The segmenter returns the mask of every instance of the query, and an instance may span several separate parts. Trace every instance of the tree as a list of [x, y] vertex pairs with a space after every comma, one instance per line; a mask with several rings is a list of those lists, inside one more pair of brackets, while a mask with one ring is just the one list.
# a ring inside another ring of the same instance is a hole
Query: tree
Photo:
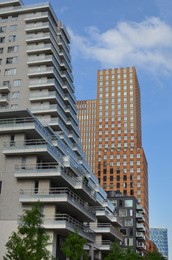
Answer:
[[162, 254], [158, 252], [154, 251], [155, 252], [150, 253], [152, 252], [148, 252], [144, 258], [146, 260], [165, 260], [166, 258], [162, 256]]
[[37, 204], [30, 210], [25, 210], [23, 214], [20, 218], [20, 220], [17, 232], [13, 232], [8, 241], [6, 244], [7, 252], [5, 256], [4, 255], [4, 260], [26, 260], [30, 259], [35, 260], [49, 260], [50, 258], [50, 252], [46, 249], [49, 244], [49, 237], [46, 233], [44, 228], [42, 227], [43, 221], [43, 216], [41, 212], [39, 204]]
[[87, 242], [87, 240], [79, 236], [77, 231], [74, 232], [76, 233], [70, 233], [66, 239], [62, 246], [62, 250], [64, 254], [68, 257], [69, 257], [73, 260], [80, 260], [82, 256], [83, 258], [84, 259], [88, 259], [87, 255], [83, 248], [85, 243]]
[[128, 247], [127, 249], [125, 248], [120, 247], [120, 245], [116, 242], [114, 242], [111, 247], [110, 252], [108, 254], [104, 259], [105, 260], [137, 260], [135, 259], [139, 260], [143, 258], [139, 255], [140, 254], [135, 253], [132, 249]]

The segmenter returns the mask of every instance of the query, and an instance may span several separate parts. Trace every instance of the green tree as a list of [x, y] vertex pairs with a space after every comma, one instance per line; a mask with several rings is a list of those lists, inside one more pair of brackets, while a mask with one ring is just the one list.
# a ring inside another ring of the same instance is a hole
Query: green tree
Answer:
[[87, 241], [87, 240], [79, 236], [77, 231], [74, 232], [76, 233], [70, 233], [64, 242], [61, 249], [62, 249], [62, 251], [65, 255], [65, 256], [69, 257], [73, 260], [80, 260], [82, 256], [83, 258], [84, 259], [88, 259], [86, 252], [84, 250], [84, 245]]
[[50, 252], [46, 249], [49, 244], [49, 236], [46, 234], [45, 230], [42, 225], [43, 223], [43, 216], [41, 212], [39, 204], [37, 204], [30, 210], [25, 210], [23, 214], [20, 218], [19, 224], [17, 232], [13, 232], [8, 241], [6, 244], [7, 253], [4, 257], [4, 260], [26, 260], [30, 259], [35, 260], [49, 260], [50, 258]]
[[148, 252], [145, 256], [144, 259], [147, 260], [165, 260], [165, 256], [164, 258], [161, 253], [154, 251], [155, 252], [150, 253], [152, 252]]
[[132, 249], [128, 247], [126, 250], [126, 248], [122, 248], [117, 242], [114, 242], [112, 245], [110, 250], [106, 257], [105, 256], [104, 260], [138, 260], [143, 258], [139, 255], [140, 254], [135, 253]]

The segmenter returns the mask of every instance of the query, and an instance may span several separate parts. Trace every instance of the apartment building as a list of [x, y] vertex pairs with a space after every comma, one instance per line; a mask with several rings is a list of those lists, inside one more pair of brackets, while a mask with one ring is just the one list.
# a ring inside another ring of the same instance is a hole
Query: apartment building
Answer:
[[5, 253], [5, 245], [11, 232], [17, 228], [18, 220], [24, 209], [32, 208], [33, 203], [40, 201], [44, 216], [44, 226], [51, 238], [49, 249], [54, 256], [62, 260], [66, 257], [61, 253], [60, 246], [69, 232], [74, 232], [77, 228], [79, 235], [87, 239], [85, 247], [88, 251], [91, 259], [100, 259], [106, 254], [115, 238], [122, 242], [120, 230], [122, 226], [121, 220], [114, 213], [114, 205], [107, 199], [107, 195], [90, 169], [85, 159], [80, 140], [71, 64], [70, 49], [70, 38], [64, 26], [57, 18], [49, 3], [26, 6], [19, 0], [0, 1], [0, 137], [0, 162], [1, 166], [0, 175], [0, 228], [1, 232], [0, 251], [0, 260]]
[[[94, 161], [95, 165], [93, 172], [98, 179], [101, 186], [107, 191], [113, 190], [122, 192], [123, 195], [135, 196], [140, 204], [145, 209], [147, 246], [148, 250], [148, 228], [149, 224], [148, 195], [148, 176], [147, 161], [142, 144], [141, 121], [140, 89], [135, 67], [128, 67], [126, 68], [105, 69], [97, 71], [97, 96], [95, 101], [96, 105], [96, 117], [94, 124], [96, 124], [96, 134], [94, 140], [90, 139], [95, 146], [95, 157], [92, 157], [91, 166]], [[82, 116], [82, 105], [88, 101], [77, 101], [77, 105], [79, 112], [79, 116], [81, 136], [83, 138], [82, 143], [87, 143], [87, 137], [81, 133], [85, 131], [83, 121], [86, 120]], [[92, 130], [87, 123], [87, 132]], [[87, 118], [87, 121], [92, 120], [92, 118]], [[91, 157], [88, 153], [87, 157]], [[87, 115], [91, 114], [90, 111]]]
[[134, 251], [141, 255], [145, 255], [146, 250], [146, 246], [145, 241], [146, 243], [145, 230], [146, 232], [145, 223], [145, 211], [141, 205], [140, 205], [135, 197], [136, 196], [123, 196], [121, 192], [109, 191], [108, 192], [108, 199], [112, 202], [115, 207], [116, 213], [122, 220], [122, 224], [123, 226], [122, 231], [124, 235], [123, 237], [123, 241], [122, 245], [124, 248], [127, 247], [133, 248]]

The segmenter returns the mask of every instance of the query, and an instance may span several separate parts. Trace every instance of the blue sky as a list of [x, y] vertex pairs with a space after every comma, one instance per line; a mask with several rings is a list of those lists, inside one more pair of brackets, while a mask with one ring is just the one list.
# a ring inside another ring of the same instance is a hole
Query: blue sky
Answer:
[[[102, 0], [50, 0], [58, 17], [68, 29], [71, 36], [71, 49], [73, 70], [75, 87], [75, 94], [78, 99], [94, 99], [96, 94], [96, 71], [99, 69], [132, 66], [136, 67], [141, 89], [142, 119], [142, 126], [143, 146], [147, 157], [149, 168], [149, 193], [150, 227], [162, 227], [168, 229], [169, 247], [170, 255], [169, 260], [172, 260], [172, 204], [170, 200], [172, 197], [172, 135], [172, 32], [172, 0], [110, 0], [106, 1]], [[26, 4], [43, 2], [38, 0], [26, 0]]]

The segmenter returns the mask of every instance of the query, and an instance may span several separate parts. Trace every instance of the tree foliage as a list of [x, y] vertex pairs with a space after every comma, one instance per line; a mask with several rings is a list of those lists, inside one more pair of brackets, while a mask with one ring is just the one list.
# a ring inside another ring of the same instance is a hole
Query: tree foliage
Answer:
[[37, 204], [30, 210], [25, 210], [23, 214], [20, 218], [20, 219], [17, 232], [13, 232], [8, 241], [6, 244], [7, 253], [4, 257], [4, 260], [26, 260], [30, 259], [35, 260], [49, 260], [50, 258], [50, 252], [46, 249], [49, 244], [49, 237], [42, 226], [43, 222], [43, 216], [40, 210], [40, 208], [39, 204]]
[[87, 241], [87, 240], [79, 236], [77, 231], [74, 232], [76, 233], [70, 233], [66, 239], [62, 246], [62, 250], [64, 254], [72, 260], [80, 260], [82, 256], [83, 258], [84, 259], [88, 259], [86, 252], [84, 250], [84, 245]]
[[114, 242], [111, 247], [111, 249], [107, 256], [103, 259], [106, 260], [125, 260], [123, 259], [128, 260], [135, 260], [137, 259], [138, 260], [143, 258], [138, 254], [136, 253], [131, 249], [129, 248], [125, 249], [121, 247], [120, 246], [117, 242]]
[[111, 248], [111, 249], [107, 255], [104, 259], [105, 260], [142, 260], [140, 259], [147, 260], [165, 260], [165, 258], [158, 252], [152, 252], [154, 253], [149, 252], [144, 256], [139, 255], [139, 254], [134, 252], [130, 247], [126, 248], [122, 248], [117, 242], [114, 242]]

